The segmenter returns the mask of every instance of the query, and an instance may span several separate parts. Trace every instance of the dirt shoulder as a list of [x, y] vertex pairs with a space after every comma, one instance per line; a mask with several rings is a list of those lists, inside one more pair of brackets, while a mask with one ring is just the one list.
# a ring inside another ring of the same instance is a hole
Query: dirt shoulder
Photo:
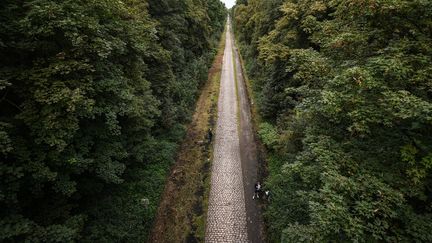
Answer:
[[195, 111], [184, 140], [181, 145], [178, 153], [176, 162], [171, 169], [170, 177], [167, 180], [160, 204], [157, 213], [153, 229], [149, 238], [149, 242], [161, 243], [166, 242], [204, 242], [206, 214], [209, 190], [210, 173], [212, 153], [212, 145], [208, 141], [208, 130], [214, 126], [217, 118], [217, 104], [224, 46], [225, 34], [221, 38], [218, 53], [212, 66], [209, 71], [208, 80], [202, 89], [201, 94], [196, 104]]
[[[257, 199], [253, 200], [254, 188], [255, 183], [263, 178], [261, 175], [263, 166], [263, 161], [260, 155], [259, 142], [256, 137], [251, 110], [251, 105], [250, 98], [243, 71], [240, 55], [238, 49], [234, 44], [234, 60], [239, 101], [240, 119], [240, 149], [242, 164], [243, 182], [244, 188], [248, 231], [249, 241], [254, 243], [265, 242], [264, 226], [260, 203]], [[233, 44], [235, 41], [233, 36], [233, 38]]]

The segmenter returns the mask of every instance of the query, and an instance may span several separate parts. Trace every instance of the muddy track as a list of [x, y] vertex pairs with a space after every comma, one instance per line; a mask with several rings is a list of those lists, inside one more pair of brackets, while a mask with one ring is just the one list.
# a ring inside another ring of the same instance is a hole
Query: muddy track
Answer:
[[[251, 107], [250, 101], [243, 72], [238, 49], [234, 46], [234, 57], [236, 68], [236, 76], [238, 91], [240, 114], [240, 150], [242, 165], [243, 179], [243, 183], [245, 194], [245, 200], [247, 220], [247, 226], [249, 238], [249, 242], [256, 243], [263, 242], [265, 241], [263, 220], [261, 212], [261, 208], [258, 200], [253, 200], [254, 188], [255, 183], [262, 178], [260, 169], [264, 166], [258, 163], [264, 162], [259, 159], [259, 150], [257, 146], [257, 141], [252, 120]], [[235, 43], [233, 39], [232, 43]]]

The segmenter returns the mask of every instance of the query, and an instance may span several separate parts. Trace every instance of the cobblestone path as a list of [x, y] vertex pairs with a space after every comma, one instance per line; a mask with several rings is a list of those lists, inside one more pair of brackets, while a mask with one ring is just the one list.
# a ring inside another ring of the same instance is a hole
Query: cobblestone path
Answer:
[[248, 238], [246, 216], [246, 212], [240, 151], [238, 123], [238, 106], [234, 74], [232, 41], [231, 34], [231, 27], [229, 23], [228, 25], [221, 78], [221, 84], [218, 105], [218, 116], [214, 147], [214, 156], [212, 168], [211, 185], [209, 200], [207, 220], [206, 238], [206, 242], [228, 242], [239, 243], [248, 242]]

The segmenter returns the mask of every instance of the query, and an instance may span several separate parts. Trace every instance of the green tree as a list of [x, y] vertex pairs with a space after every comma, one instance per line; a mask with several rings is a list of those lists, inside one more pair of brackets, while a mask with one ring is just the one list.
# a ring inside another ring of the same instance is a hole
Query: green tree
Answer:
[[[432, 4], [428, 1], [353, 1], [345, 0], [331, 1], [291, 0], [279, 1], [273, 10], [265, 9], [266, 1], [251, 0], [235, 7], [235, 24], [242, 51], [245, 55], [248, 71], [252, 77], [261, 113], [278, 134], [268, 145], [271, 150], [269, 161], [270, 175], [266, 183], [274, 192], [274, 199], [266, 211], [272, 241], [278, 241], [282, 238], [289, 242], [314, 241], [403, 242], [407, 241], [428, 242], [432, 240], [431, 228], [432, 188], [430, 156], [432, 147], [430, 138], [432, 105], [430, 89], [431, 51]], [[263, 22], [263, 16], [273, 16], [274, 9], [280, 11], [275, 21]], [[268, 141], [268, 124], [262, 132], [263, 139]]]
[[[204, 75], [210, 62], [214, 39], [218, 38], [225, 13], [220, 2], [212, 1], [212, 7], [207, 7], [207, 1], [173, 1], [169, 3], [188, 24], [177, 24], [188, 31], [193, 24], [193, 32], [185, 36], [179, 28], [169, 40], [163, 38], [169, 27], [168, 22], [176, 23], [176, 16], [165, 13], [155, 17], [153, 10], [156, 6], [155, 2], [133, 0], [119, 1], [107, 0], [97, 1], [45, 0], [21, 1], [5, 0], [0, 3], [0, 169], [1, 176], [0, 199], [0, 241], [66, 242], [71, 241], [144, 241], [151, 226], [166, 174], [175, 155], [176, 145], [183, 133], [183, 124], [187, 121], [199, 87], [198, 83], [205, 81]], [[188, 53], [188, 43], [196, 39], [195, 48], [182, 59], [182, 53]], [[145, 197], [152, 201], [147, 210], [138, 202]], [[201, 16], [205, 23], [195, 22], [194, 16]], [[170, 40], [180, 43], [171, 45]]]

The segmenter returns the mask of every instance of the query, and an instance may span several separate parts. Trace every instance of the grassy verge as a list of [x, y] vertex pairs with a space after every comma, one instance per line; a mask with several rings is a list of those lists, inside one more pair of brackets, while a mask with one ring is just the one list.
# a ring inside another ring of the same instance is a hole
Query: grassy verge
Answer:
[[209, 72], [208, 80], [202, 89], [201, 94], [197, 102], [195, 112], [193, 116], [192, 121], [187, 130], [187, 133], [178, 153], [176, 162], [166, 183], [163, 196], [159, 207], [155, 224], [149, 242], [204, 242], [206, 218], [210, 183], [210, 172], [212, 156], [212, 147], [208, 140], [208, 129], [215, 127], [217, 116], [217, 105], [221, 75], [222, 62], [225, 45], [225, 31], [221, 38], [216, 58]]
[[[220, 42], [217, 56], [216, 57], [212, 68], [209, 72], [209, 79], [211, 83], [211, 89], [212, 91], [210, 100], [211, 100], [210, 112], [209, 123], [208, 128], [211, 128], [214, 132], [216, 127], [218, 110], [217, 108], [219, 96], [219, 92], [223, 59], [225, 46], [226, 28], [220, 40]], [[204, 210], [202, 215], [195, 215], [194, 225], [196, 226], [195, 236], [200, 242], [204, 242], [205, 236], [206, 222], [211, 180], [211, 162], [213, 158], [213, 148], [211, 145], [208, 152], [208, 159], [209, 163], [206, 169], [203, 181], [204, 192], [203, 199], [201, 203]]]
[[[246, 86], [247, 96], [249, 99], [251, 106], [251, 111], [252, 115], [253, 123], [254, 126], [258, 126], [260, 124], [261, 120], [261, 119], [258, 108], [255, 101], [257, 100], [257, 94], [254, 90], [254, 84], [252, 79], [249, 79], [245, 66], [245, 63], [241, 54], [241, 50], [238, 46], [236, 37], [234, 37], [234, 44], [235, 48], [237, 48], [239, 55], [238, 55], [240, 60], [241, 68]], [[255, 131], [257, 131], [257, 127], [254, 127]]]

